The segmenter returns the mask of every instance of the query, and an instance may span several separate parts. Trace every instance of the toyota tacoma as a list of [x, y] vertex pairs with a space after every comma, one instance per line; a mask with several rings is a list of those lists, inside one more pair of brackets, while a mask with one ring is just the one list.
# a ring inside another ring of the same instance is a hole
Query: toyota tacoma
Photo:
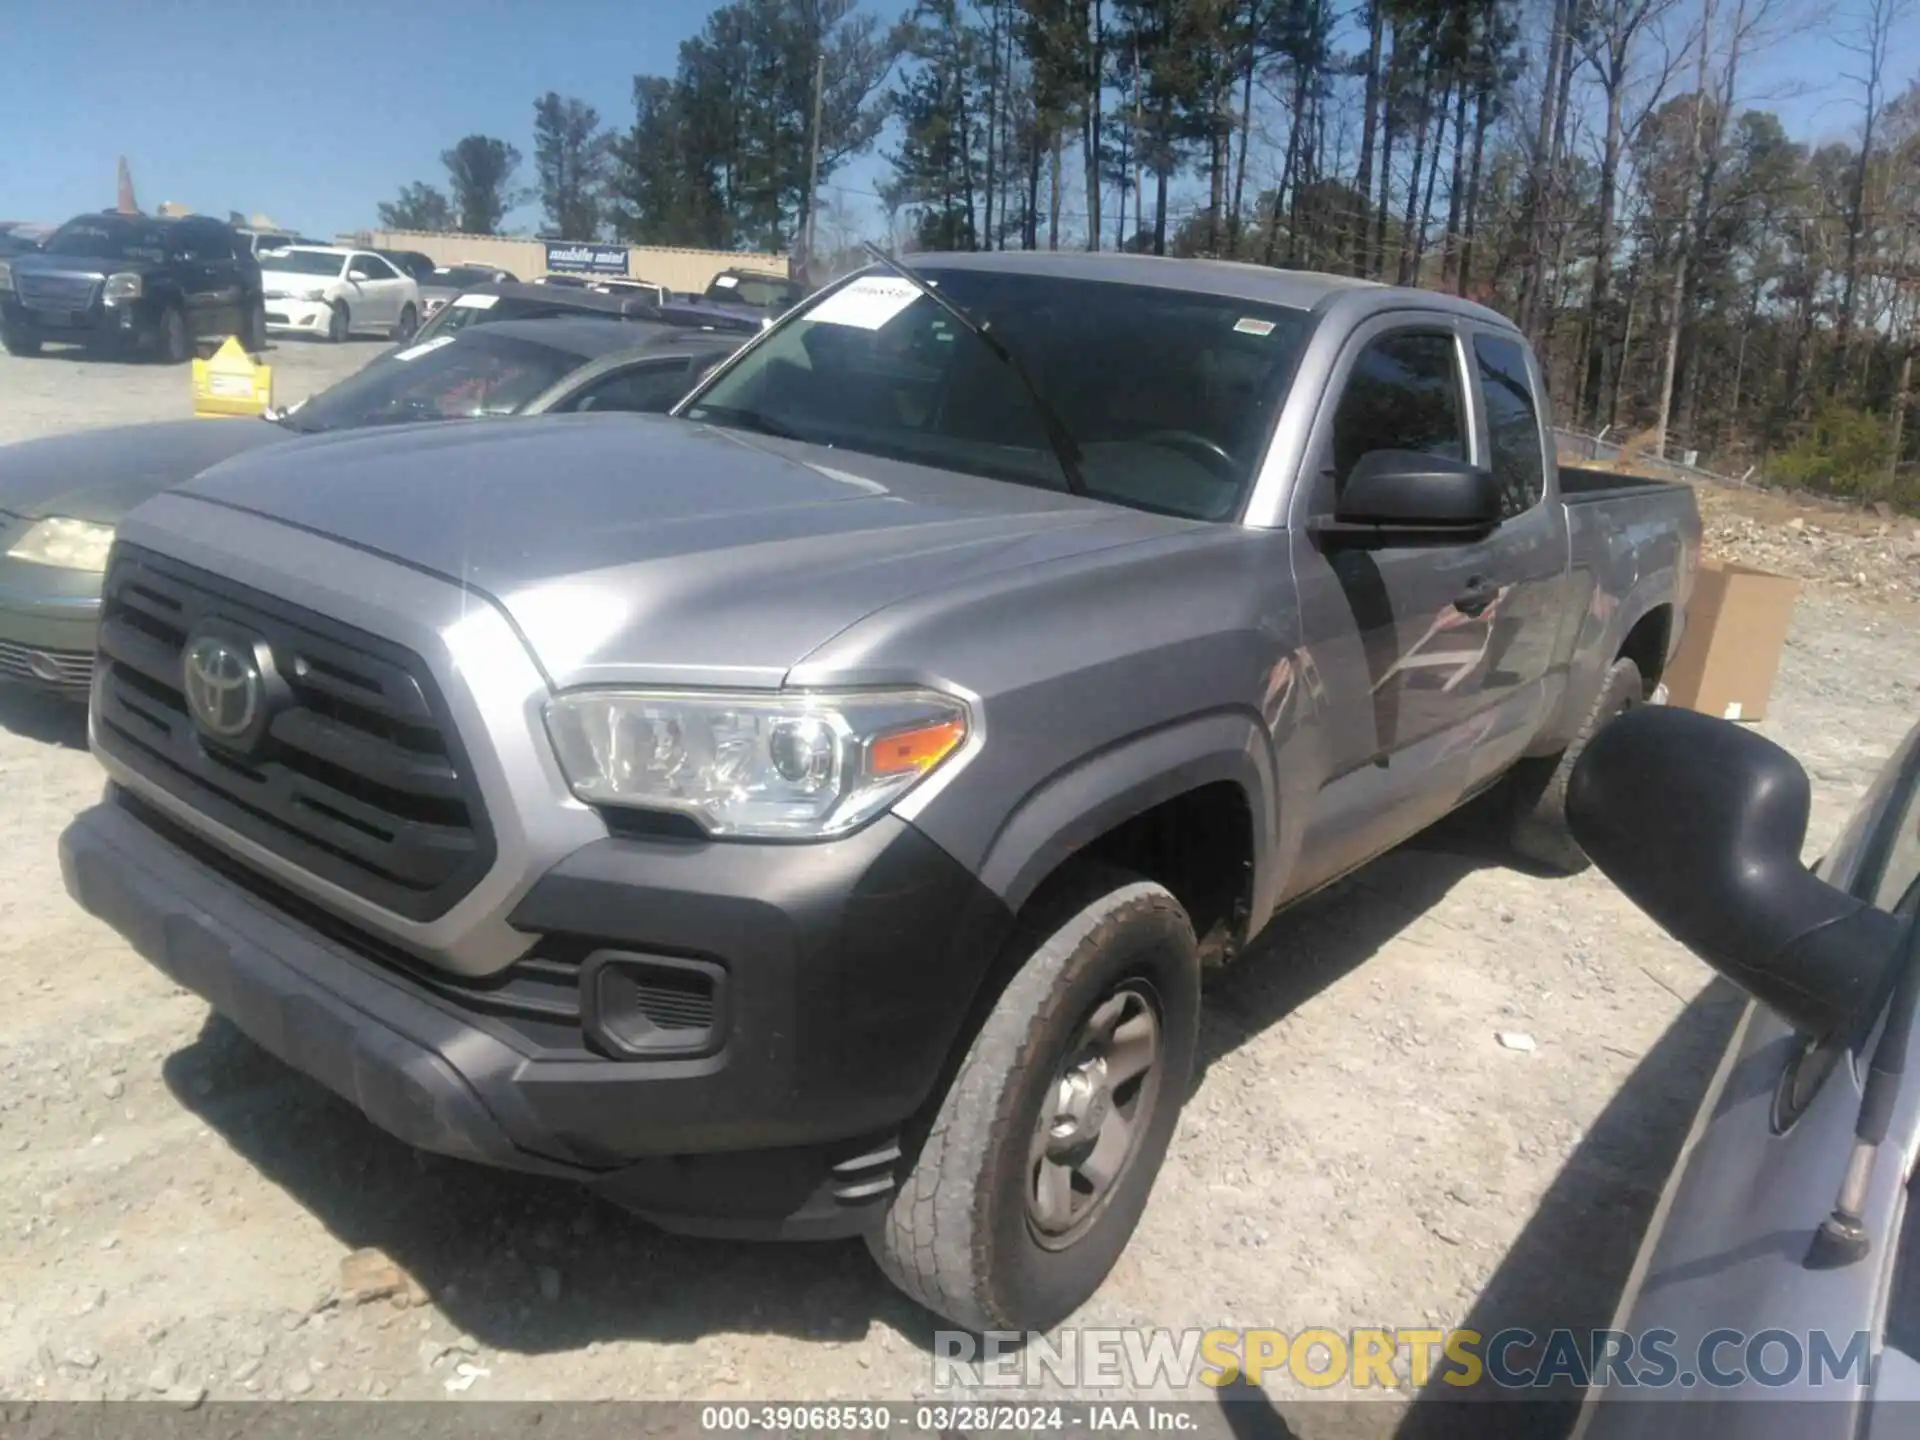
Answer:
[[887, 1275], [936, 1313], [982, 1329], [1048, 1326], [1093, 1294], [1136, 1227], [1193, 1078], [1202, 968], [1232, 961], [1283, 909], [1504, 781], [1520, 851], [1566, 869], [1584, 862], [1566, 827], [1565, 782], [1585, 738], [1653, 690], [1680, 637], [1700, 529], [1685, 487], [1558, 467], [1540, 370], [1521, 334], [1495, 312], [1439, 294], [1239, 265], [1122, 256], [1003, 254], [881, 259], [784, 316], [664, 415], [354, 434], [234, 457], [131, 513], [108, 556], [90, 728], [109, 788], [63, 835], [63, 874], [77, 900], [263, 1046], [421, 1149], [580, 1182], [673, 1230], [730, 1236], [864, 1236]]

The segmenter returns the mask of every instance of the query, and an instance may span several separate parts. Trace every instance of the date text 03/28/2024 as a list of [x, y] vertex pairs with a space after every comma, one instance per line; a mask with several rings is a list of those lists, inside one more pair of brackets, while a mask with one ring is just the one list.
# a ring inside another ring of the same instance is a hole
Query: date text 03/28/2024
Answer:
[[894, 1431], [938, 1435], [988, 1433], [1026, 1434], [1077, 1431], [1129, 1433], [1182, 1433], [1198, 1428], [1197, 1417], [1177, 1407], [1122, 1403], [1088, 1405], [959, 1403], [937, 1403], [895, 1407], [884, 1405], [703, 1405], [699, 1425], [706, 1432], [761, 1433], [880, 1434]]

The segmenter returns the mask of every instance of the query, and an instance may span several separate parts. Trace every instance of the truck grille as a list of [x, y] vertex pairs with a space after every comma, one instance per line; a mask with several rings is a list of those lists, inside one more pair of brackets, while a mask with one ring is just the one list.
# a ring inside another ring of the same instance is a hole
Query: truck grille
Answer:
[[[124, 764], [196, 810], [310, 873], [407, 919], [425, 922], [445, 913], [477, 884], [494, 861], [494, 843], [477, 783], [431, 674], [420, 658], [400, 646], [151, 552], [117, 545], [105, 579], [95, 704], [98, 743]], [[190, 712], [185, 693], [185, 653], [191, 635], [210, 622], [224, 634], [251, 637], [284, 688], [266, 700], [269, 716], [257, 740], [239, 751], [209, 739]]]
[[50, 311], [84, 311], [92, 305], [97, 282], [89, 277], [15, 271], [14, 283], [20, 304], [30, 309]]

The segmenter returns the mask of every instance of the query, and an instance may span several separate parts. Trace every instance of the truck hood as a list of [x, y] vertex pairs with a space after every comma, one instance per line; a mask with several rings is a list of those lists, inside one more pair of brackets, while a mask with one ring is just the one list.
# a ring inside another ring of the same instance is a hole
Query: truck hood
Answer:
[[877, 609], [940, 587], [1192, 528], [1194, 523], [1132, 511], [1055, 492], [704, 427], [669, 417], [611, 414], [528, 418], [507, 426], [441, 426], [317, 437], [277, 451], [239, 457], [197, 476], [181, 493], [281, 521], [436, 573], [494, 599], [515, 622], [555, 685], [624, 682], [772, 687], [807, 653]]
[[115, 525], [135, 506], [210, 466], [242, 452], [295, 439], [293, 433], [262, 419], [235, 419], [223, 421], [188, 420], [88, 430], [0, 446], [0, 510], [33, 519], [56, 516]]

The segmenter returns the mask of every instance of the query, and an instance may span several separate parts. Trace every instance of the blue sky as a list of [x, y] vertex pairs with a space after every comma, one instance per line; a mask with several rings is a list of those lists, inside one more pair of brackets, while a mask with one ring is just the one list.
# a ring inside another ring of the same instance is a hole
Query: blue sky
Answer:
[[[114, 202], [117, 157], [126, 154], [143, 208], [171, 199], [212, 214], [260, 211], [322, 237], [375, 222], [375, 205], [414, 179], [445, 186], [439, 153], [467, 132], [497, 134], [523, 151], [521, 183], [532, 184], [532, 104], [548, 88], [587, 100], [613, 125], [631, 123], [631, 80], [636, 73], [673, 73], [679, 41], [701, 28], [712, 6], [702, 0], [573, 0], [555, 7], [518, 0], [341, 0], [295, 6], [286, 0], [91, 0], [81, 4], [1, 3], [0, 50], [8, 59], [0, 93], [0, 217], [54, 221]], [[892, 17], [902, 0], [866, 0], [873, 13]], [[531, 227], [538, 217], [530, 207], [508, 222]], [[872, 163], [849, 184], [872, 187]]]
[[[142, 206], [176, 200], [207, 212], [261, 211], [320, 236], [373, 223], [376, 204], [412, 179], [443, 183], [439, 152], [469, 131], [501, 135], [528, 156], [520, 179], [530, 184], [532, 100], [549, 88], [585, 99], [615, 126], [628, 123], [632, 75], [672, 72], [679, 40], [699, 30], [711, 6], [703, 0], [572, 0], [558, 7], [509, 0], [333, 0], [324, 6], [265, 0], [239, 5], [208, 0], [96, 0], [74, 5], [24, 2], [4, 8], [5, 83], [0, 85], [0, 217], [54, 221], [113, 202], [116, 157], [128, 156]], [[1797, 138], [1838, 138], [1858, 124], [1852, 92], [1837, 76], [1853, 64], [1827, 34], [1815, 29], [1761, 57], [1743, 90], [1780, 110]], [[856, 217], [869, 216], [880, 159], [871, 155], [836, 176]], [[1890, 80], [1895, 90], [1920, 73], [1920, 9], [1897, 42]], [[870, 9], [889, 20], [904, 8], [904, 0], [866, 0]], [[509, 226], [532, 226], [538, 217], [528, 208], [509, 218]]]

